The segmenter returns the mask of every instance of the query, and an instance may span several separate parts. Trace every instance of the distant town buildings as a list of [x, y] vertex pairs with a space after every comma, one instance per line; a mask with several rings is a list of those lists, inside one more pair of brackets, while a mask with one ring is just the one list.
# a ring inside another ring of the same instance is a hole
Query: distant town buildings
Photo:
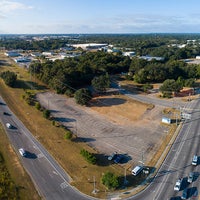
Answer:
[[31, 62], [31, 59], [27, 57], [17, 57], [19, 58], [15, 58], [14, 60], [17, 64], [18, 63]]
[[123, 52], [123, 55], [126, 56], [132, 57], [136, 55], [136, 53], [134, 52]]
[[5, 54], [6, 56], [11, 57], [17, 57], [22, 55], [16, 51], [7, 51]]
[[163, 61], [164, 59], [164, 57], [157, 57], [151, 56], [145, 55], [147, 56], [140, 56], [139, 58], [149, 61], [155, 60], [158, 61]]
[[72, 44], [71, 46], [75, 47], [76, 48], [82, 48], [84, 50], [93, 50], [91, 49], [95, 50], [93, 49], [99, 50], [100, 49], [108, 46], [108, 44], [104, 44], [92, 43], [87, 43], [85, 44]]

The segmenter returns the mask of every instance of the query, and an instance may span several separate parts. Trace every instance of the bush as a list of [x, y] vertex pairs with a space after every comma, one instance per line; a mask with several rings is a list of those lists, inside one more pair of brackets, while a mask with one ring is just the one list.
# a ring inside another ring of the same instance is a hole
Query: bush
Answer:
[[35, 108], [38, 110], [42, 109], [41, 108], [41, 104], [38, 102], [35, 103]]
[[119, 181], [117, 176], [110, 172], [106, 172], [103, 176], [101, 180], [104, 185], [109, 189], [117, 189], [115, 188], [119, 187]]
[[64, 135], [64, 139], [70, 140], [72, 137], [72, 132], [70, 130], [66, 130], [66, 133]]
[[88, 162], [92, 164], [96, 164], [96, 157], [91, 153], [84, 149], [83, 148], [80, 152], [80, 153]]
[[47, 119], [51, 118], [50, 117], [50, 111], [45, 109], [43, 112], [43, 117]]

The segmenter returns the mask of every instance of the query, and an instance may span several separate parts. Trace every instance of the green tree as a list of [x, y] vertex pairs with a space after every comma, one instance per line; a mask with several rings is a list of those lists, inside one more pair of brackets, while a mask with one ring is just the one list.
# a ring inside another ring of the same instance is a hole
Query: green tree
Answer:
[[92, 81], [92, 85], [95, 90], [101, 92], [105, 92], [107, 87], [108, 89], [110, 86], [110, 81], [109, 76], [107, 73], [106, 75], [102, 75], [98, 77], [94, 77]]
[[119, 181], [117, 176], [110, 172], [106, 172], [102, 177], [102, 178], [101, 180], [104, 185], [109, 189], [117, 189], [115, 188], [119, 187]]
[[91, 92], [86, 88], [82, 88], [78, 90], [77, 90], [74, 95], [74, 97], [76, 101], [76, 103], [80, 104], [81, 105], [87, 105], [88, 103], [92, 98]]
[[13, 72], [7, 71], [1, 73], [1, 78], [4, 80], [5, 84], [11, 87], [13, 87], [15, 84], [17, 79], [17, 75]]
[[177, 82], [173, 79], [168, 79], [164, 81], [162, 87], [161, 85], [160, 90], [163, 94], [163, 96], [169, 97], [170, 94], [171, 96], [172, 92], [179, 92], [182, 88], [182, 87], [179, 82]]

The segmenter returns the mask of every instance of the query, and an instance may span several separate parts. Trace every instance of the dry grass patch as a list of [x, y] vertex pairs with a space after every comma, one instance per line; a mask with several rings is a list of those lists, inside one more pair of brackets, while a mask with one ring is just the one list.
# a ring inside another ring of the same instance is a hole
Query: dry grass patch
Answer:
[[140, 117], [144, 114], [147, 109], [151, 109], [151, 105], [139, 102], [131, 99], [125, 96], [119, 95], [111, 95], [113, 96], [109, 96], [97, 97], [93, 99], [92, 106], [91, 108], [99, 113], [104, 115], [110, 120], [119, 124], [129, 124], [136, 121], [140, 119]]

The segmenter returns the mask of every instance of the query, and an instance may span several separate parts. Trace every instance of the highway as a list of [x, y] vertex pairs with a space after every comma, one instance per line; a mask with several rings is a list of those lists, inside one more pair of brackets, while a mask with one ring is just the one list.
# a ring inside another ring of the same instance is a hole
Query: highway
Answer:
[[[0, 118], [1, 122], [5, 128], [7, 134], [14, 149], [18, 155], [24, 167], [30, 176], [38, 191], [42, 198], [49, 200], [64, 200], [80, 199], [78, 200], [93, 199], [83, 194], [82, 194], [69, 184], [70, 178], [62, 168], [58, 164], [53, 158], [43, 147], [32, 135], [29, 131], [17, 118], [6, 105], [2, 98], [0, 98]], [[19, 154], [18, 149], [20, 148], [24, 148], [28, 156], [24, 157]], [[6, 123], [10, 123], [13, 127], [9, 130], [6, 126], [5, 127]], [[9, 113], [4, 115], [4, 112]]]
[[[196, 112], [196, 108], [200, 107], [200, 100], [194, 100], [187, 105], [191, 110], [194, 109], [195, 111], [191, 113], [191, 120], [186, 120], [183, 124], [182, 128], [174, 143], [172, 145], [171, 149], [162, 165], [157, 174], [155, 178], [151, 180], [151, 183], [144, 191], [128, 199], [135, 200], [168, 200], [172, 199], [176, 200], [181, 199], [182, 193], [185, 188], [189, 188], [189, 197], [186, 199], [198, 199], [197, 195], [200, 190], [200, 155], [200, 122], [199, 124], [200, 116], [200, 110]], [[181, 187], [181, 191], [174, 191], [174, 187], [176, 182], [179, 178], [183, 178], [183, 183]], [[190, 172], [195, 172], [195, 178], [191, 184], [187, 183], [187, 177]], [[192, 166], [192, 159], [195, 154], [198, 156], [198, 166]]]

